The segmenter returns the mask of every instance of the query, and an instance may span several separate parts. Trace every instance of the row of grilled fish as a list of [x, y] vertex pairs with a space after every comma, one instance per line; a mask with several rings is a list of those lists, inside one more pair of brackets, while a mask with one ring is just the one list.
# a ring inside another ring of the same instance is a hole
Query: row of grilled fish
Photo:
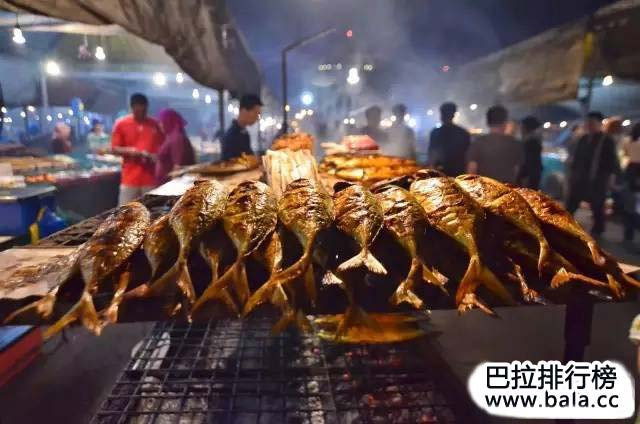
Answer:
[[[460, 312], [476, 307], [493, 315], [492, 304], [516, 305], [518, 297], [526, 302], [545, 303], [544, 294], [572, 280], [621, 299], [626, 287], [640, 287], [640, 283], [623, 273], [617, 265], [558, 203], [537, 191], [507, 186], [489, 178], [466, 174], [455, 179], [427, 169], [412, 176], [377, 184], [369, 189], [350, 183], [336, 183], [333, 196], [306, 178], [292, 181], [278, 201], [268, 186], [258, 181], [244, 181], [230, 191], [216, 181], [199, 181], [181, 197], [169, 213], [152, 223], [146, 207], [134, 202], [122, 207], [102, 224], [92, 237], [73, 254], [73, 264], [47, 296], [11, 314], [7, 322], [32, 309], [45, 318], [50, 317], [64, 284], [79, 273], [84, 285], [79, 301], [45, 332], [47, 338], [76, 320], [97, 334], [107, 324], [117, 321], [119, 305], [126, 299], [157, 297], [166, 299], [169, 316], [181, 313], [188, 317], [199, 313], [208, 303], [217, 302], [236, 314], [246, 315], [262, 304], [269, 303], [281, 310], [282, 316], [274, 329], [280, 331], [292, 323], [305, 330], [311, 326], [303, 312], [303, 303], [315, 306], [319, 286], [314, 271], [314, 264], [322, 267], [322, 285], [337, 285], [344, 291], [349, 305], [337, 324], [335, 335], [339, 339], [353, 326], [376, 327], [376, 322], [359, 306], [354, 294], [354, 270], [380, 275], [388, 274], [385, 266], [371, 251], [383, 228], [410, 259], [409, 269], [389, 300], [392, 305], [406, 303], [421, 310], [425, 301], [417, 294], [423, 282], [441, 292], [451, 293]], [[460, 276], [435, 266], [421, 247], [430, 243], [429, 230], [456, 244], [466, 266]], [[319, 246], [323, 234], [334, 228], [355, 241], [360, 252], [333, 267], [331, 261], [333, 246]], [[197, 250], [211, 268], [211, 280], [199, 297], [191, 277], [187, 258]], [[152, 272], [149, 281], [134, 288], [130, 287], [131, 256], [142, 246]], [[252, 293], [247, 276], [246, 261], [250, 256], [268, 270], [269, 278]], [[302, 254], [290, 265], [284, 266], [282, 229], [294, 234], [302, 247]], [[113, 297], [105, 308], [97, 312], [92, 297], [107, 280], [112, 286]], [[232, 264], [222, 269], [222, 258], [228, 251], [221, 239], [221, 233], [232, 241], [236, 252]]]

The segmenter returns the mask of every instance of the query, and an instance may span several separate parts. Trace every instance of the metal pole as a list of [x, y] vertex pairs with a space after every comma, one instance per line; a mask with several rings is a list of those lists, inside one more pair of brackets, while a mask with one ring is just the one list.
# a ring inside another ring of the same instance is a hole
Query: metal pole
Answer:
[[47, 114], [48, 116], [49, 110], [49, 104], [48, 91], [47, 78], [41, 67], [40, 72], [40, 78], [41, 100], [41, 110], [40, 117], [42, 124], [41, 129], [45, 125], [46, 119]]
[[282, 132], [286, 133], [288, 129], [288, 119], [287, 121], [288, 114], [287, 110], [288, 100], [288, 96], [287, 87], [288, 83], [287, 74], [287, 54], [288, 52], [325, 36], [335, 31], [335, 28], [329, 28], [301, 39], [285, 47], [282, 51], [282, 85], [283, 103], [282, 107], [283, 113]]
[[288, 86], [287, 65], [287, 56], [288, 50], [282, 50], [282, 97], [283, 101], [282, 110], [283, 117], [282, 124], [282, 133], [285, 134], [288, 132], [288, 110], [287, 112], [288, 99], [287, 84]]
[[224, 89], [219, 89], [218, 92], [218, 115], [219, 121], [220, 131], [221, 135], [225, 130], [225, 117], [224, 106], [225, 108], [224, 101]]

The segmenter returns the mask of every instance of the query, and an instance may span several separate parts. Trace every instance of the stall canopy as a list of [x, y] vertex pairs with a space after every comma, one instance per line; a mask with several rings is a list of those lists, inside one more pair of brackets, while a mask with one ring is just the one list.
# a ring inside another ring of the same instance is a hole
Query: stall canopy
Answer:
[[598, 77], [609, 74], [622, 78], [640, 80], [640, 0], [623, 0], [598, 10], [593, 16], [584, 18], [570, 24], [549, 30], [537, 36], [462, 66], [450, 82], [450, 98], [474, 102], [522, 103], [533, 106], [571, 99], [576, 99], [581, 78]]
[[227, 8], [224, 0], [188, 0], [174, 1], [138, 0], [0, 0], [0, 9], [9, 11], [42, 15], [83, 24], [108, 27], [114, 24], [150, 42], [163, 46], [166, 51], [187, 74], [200, 84], [216, 89], [227, 89], [236, 95], [244, 93], [258, 93], [260, 89], [260, 74], [257, 66], [246, 50], [244, 40], [236, 29]]

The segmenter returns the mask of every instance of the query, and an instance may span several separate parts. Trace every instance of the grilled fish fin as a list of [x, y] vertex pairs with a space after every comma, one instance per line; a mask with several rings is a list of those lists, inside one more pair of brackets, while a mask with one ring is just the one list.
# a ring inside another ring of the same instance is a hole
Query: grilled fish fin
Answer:
[[347, 270], [364, 266], [370, 271], [377, 274], [386, 275], [387, 272], [383, 265], [375, 258], [367, 248], [364, 248], [355, 256], [341, 264], [338, 268], [338, 271], [343, 272]]
[[415, 283], [416, 277], [422, 266], [420, 262], [417, 258], [413, 258], [412, 260], [410, 269], [406, 279], [399, 284], [396, 290], [389, 300], [391, 304], [398, 305], [404, 302], [411, 304], [414, 308], [419, 309], [423, 306], [423, 301], [412, 291]]
[[445, 288], [445, 284], [448, 282], [448, 278], [442, 274], [435, 268], [431, 269], [425, 264], [421, 262], [422, 274], [422, 279], [433, 285], [437, 286], [439, 288], [447, 295], [449, 295], [449, 291]]
[[56, 294], [57, 296], [58, 286], [40, 299], [30, 303], [12, 313], [4, 320], [3, 324], [8, 325], [16, 318], [31, 310], [35, 310], [41, 318], [46, 319], [50, 317], [52, 313], [57, 299]]
[[129, 267], [127, 265], [127, 269], [120, 275], [112, 300], [109, 305], [106, 309], [102, 314], [105, 320], [100, 324], [104, 327], [109, 323], [117, 323], [118, 313], [119, 307], [123, 300], [124, 293], [125, 293], [130, 281], [131, 276]]
[[552, 250], [550, 246], [547, 241], [543, 239], [540, 243], [539, 246], [538, 268], [538, 272], [541, 277], [544, 271], [545, 265], [547, 262], [551, 261], [554, 255]]
[[528, 285], [525, 277], [522, 272], [521, 267], [517, 264], [513, 263], [514, 269], [515, 274], [520, 285], [521, 294], [526, 303], [535, 303], [543, 305], [547, 305], [548, 301], [541, 295], [537, 291], [533, 289]]
[[587, 241], [587, 246], [591, 254], [593, 260], [597, 265], [601, 266], [605, 264], [606, 260], [606, 259], [601, 253], [596, 243], [592, 241], [588, 242]]
[[96, 335], [100, 335], [102, 329], [98, 317], [91, 295], [88, 291], [84, 291], [77, 303], [73, 305], [69, 311], [64, 314], [61, 318], [52, 325], [43, 333], [43, 337], [45, 340], [50, 338], [62, 330], [70, 324], [79, 319], [83, 325], [83, 326]]
[[246, 268], [244, 261], [240, 260], [236, 265], [233, 279], [234, 287], [236, 294], [237, 294], [241, 304], [244, 304], [250, 296], [250, 290], [248, 281], [247, 277]]
[[189, 310], [191, 305], [193, 305], [196, 300], [195, 290], [193, 285], [188, 266], [186, 258], [183, 258], [178, 261], [179, 263], [178, 268], [179, 270], [178, 275], [178, 279], [176, 280], [176, 284], [184, 296], [186, 301], [187, 310]]
[[327, 270], [322, 279], [322, 284], [325, 285], [339, 285], [343, 284], [343, 281], [331, 271]]
[[490, 269], [483, 265], [481, 268], [480, 278], [484, 286], [488, 289], [505, 303], [505, 304], [513, 306], [517, 304], [511, 295], [506, 289], [502, 283], [497, 277]]
[[597, 287], [606, 287], [609, 285], [598, 280], [588, 277], [584, 275], [568, 271], [562, 266], [555, 274], [552, 279], [550, 284], [553, 289], [560, 287], [568, 282], [575, 280], [584, 282], [588, 284], [593, 285]]
[[304, 280], [305, 288], [311, 302], [311, 305], [315, 307], [315, 302], [317, 298], [317, 293], [314, 276], [313, 264], [310, 263], [304, 275]]
[[615, 278], [612, 274], [607, 274], [607, 279], [609, 284], [609, 288], [614, 295], [615, 297], [619, 299], [624, 298], [625, 294], [624, 290], [621, 285]]
[[164, 294], [170, 285], [176, 281], [180, 271], [180, 261], [176, 261], [172, 267], [168, 269], [165, 273], [151, 284], [144, 289], [142, 285], [140, 289], [135, 289], [125, 294], [125, 298], [162, 296]]
[[480, 272], [481, 265], [479, 256], [475, 255], [470, 257], [468, 266], [459, 284], [456, 294], [456, 304], [460, 305], [468, 294], [473, 293], [479, 284]]
[[458, 306], [458, 310], [459, 314], [462, 314], [474, 308], [474, 307], [479, 309], [493, 317], [498, 317], [496, 313], [488, 306], [479, 300], [475, 294], [476, 293], [467, 293], [462, 299]]

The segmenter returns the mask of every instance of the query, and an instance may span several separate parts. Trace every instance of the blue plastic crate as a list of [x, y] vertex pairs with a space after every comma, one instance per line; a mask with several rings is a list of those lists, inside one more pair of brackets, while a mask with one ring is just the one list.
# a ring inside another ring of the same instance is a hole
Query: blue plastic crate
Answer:
[[34, 186], [19, 189], [5, 190], [0, 190], [0, 235], [17, 236], [28, 234], [30, 225], [35, 222], [38, 212], [40, 208], [46, 206], [53, 210], [56, 208], [56, 204], [54, 195], [55, 187], [49, 186]]

